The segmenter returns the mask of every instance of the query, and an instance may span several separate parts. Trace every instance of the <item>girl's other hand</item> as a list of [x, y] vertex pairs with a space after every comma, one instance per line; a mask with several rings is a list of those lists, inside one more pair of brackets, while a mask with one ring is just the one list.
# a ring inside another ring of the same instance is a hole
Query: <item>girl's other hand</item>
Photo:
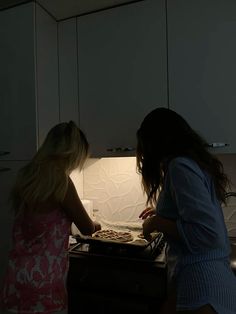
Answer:
[[101, 224], [99, 222], [95, 221], [93, 221], [94, 225], [94, 232], [101, 230]]
[[153, 215], [145, 219], [142, 226], [143, 228], [143, 234], [145, 239], [149, 241], [152, 239], [151, 234], [152, 232], [156, 231], [156, 218], [157, 216], [155, 215]]
[[155, 215], [155, 209], [150, 207], [147, 207], [147, 208], [143, 210], [139, 216], [139, 218], [146, 219], [147, 217], [151, 217], [151, 216]]

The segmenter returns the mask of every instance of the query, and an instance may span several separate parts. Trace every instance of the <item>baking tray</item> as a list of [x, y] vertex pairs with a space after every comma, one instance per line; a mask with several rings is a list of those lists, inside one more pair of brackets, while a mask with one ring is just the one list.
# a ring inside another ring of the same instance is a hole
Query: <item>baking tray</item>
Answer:
[[157, 246], [161, 241], [163, 237], [163, 233], [152, 233], [152, 239], [149, 241], [141, 239], [138, 239], [134, 237], [134, 240], [127, 242], [118, 242], [120, 241], [106, 239], [98, 238], [90, 236], [84, 236], [78, 235], [72, 236], [76, 239], [77, 243], [85, 243], [95, 247], [107, 247], [119, 249], [136, 250], [143, 250], [149, 247], [153, 246]]

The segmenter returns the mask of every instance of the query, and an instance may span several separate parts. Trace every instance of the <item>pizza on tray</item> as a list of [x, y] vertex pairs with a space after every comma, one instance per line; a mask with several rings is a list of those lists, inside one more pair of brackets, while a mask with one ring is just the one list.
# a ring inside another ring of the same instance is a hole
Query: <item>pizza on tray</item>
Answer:
[[110, 229], [103, 229], [94, 233], [93, 236], [95, 238], [97, 238], [109, 240], [121, 242], [129, 242], [133, 240], [133, 236], [132, 236], [131, 232], [125, 232], [117, 231]]

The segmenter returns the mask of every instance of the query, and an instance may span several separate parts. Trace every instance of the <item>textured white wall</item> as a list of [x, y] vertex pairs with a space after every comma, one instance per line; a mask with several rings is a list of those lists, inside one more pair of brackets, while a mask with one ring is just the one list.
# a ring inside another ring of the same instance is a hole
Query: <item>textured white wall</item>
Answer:
[[[95, 213], [98, 218], [107, 221], [111, 221], [119, 223], [130, 222], [140, 222], [138, 215], [145, 207], [145, 203], [146, 199], [141, 188], [141, 176], [136, 171], [136, 160], [133, 156], [128, 158], [113, 158], [89, 159], [85, 166], [83, 172], [74, 171], [71, 176], [76, 186], [78, 193], [81, 198], [88, 199], [93, 201], [93, 208], [99, 211]], [[226, 155], [218, 155], [219, 159], [223, 162], [224, 168], [226, 172], [229, 176], [233, 184], [232, 189], [236, 191], [236, 154], [228, 154]], [[228, 206], [223, 208], [226, 223], [229, 231], [236, 229], [236, 198], [231, 198]]]
[[141, 176], [136, 171], [136, 159], [133, 157], [129, 157], [125, 158], [113, 158], [91, 159], [88, 161], [84, 170], [84, 198], [93, 200], [94, 209], [99, 210], [96, 214], [99, 218], [105, 221], [121, 222], [139, 222], [140, 220], [138, 217], [140, 212], [145, 208], [145, 203], [146, 199], [142, 191], [141, 184]]
[[79, 169], [74, 170], [71, 174], [70, 177], [74, 184], [76, 188], [78, 194], [81, 200], [82, 198], [83, 200], [84, 188], [83, 189], [84, 182], [84, 171], [81, 171], [80, 173]]

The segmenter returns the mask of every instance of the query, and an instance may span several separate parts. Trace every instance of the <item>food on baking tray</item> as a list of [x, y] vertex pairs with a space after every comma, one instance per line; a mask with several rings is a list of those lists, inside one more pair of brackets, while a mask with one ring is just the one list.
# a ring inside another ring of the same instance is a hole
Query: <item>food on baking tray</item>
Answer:
[[111, 240], [121, 242], [128, 242], [133, 240], [133, 236], [132, 236], [131, 232], [125, 232], [117, 231], [110, 229], [103, 229], [98, 231], [93, 234], [93, 237], [98, 238], [109, 240]]
[[138, 238], [143, 239], [144, 239], [144, 237], [143, 233], [141, 233], [137, 235]]
[[[159, 232], [154, 232], [150, 234], [150, 240], [154, 239], [157, 235], [158, 233]], [[136, 236], [140, 239], [145, 239], [143, 233], [141, 233]]]
[[149, 242], [145, 239], [134, 239], [136, 240], [132, 241], [132, 244], [137, 245], [147, 245]]

